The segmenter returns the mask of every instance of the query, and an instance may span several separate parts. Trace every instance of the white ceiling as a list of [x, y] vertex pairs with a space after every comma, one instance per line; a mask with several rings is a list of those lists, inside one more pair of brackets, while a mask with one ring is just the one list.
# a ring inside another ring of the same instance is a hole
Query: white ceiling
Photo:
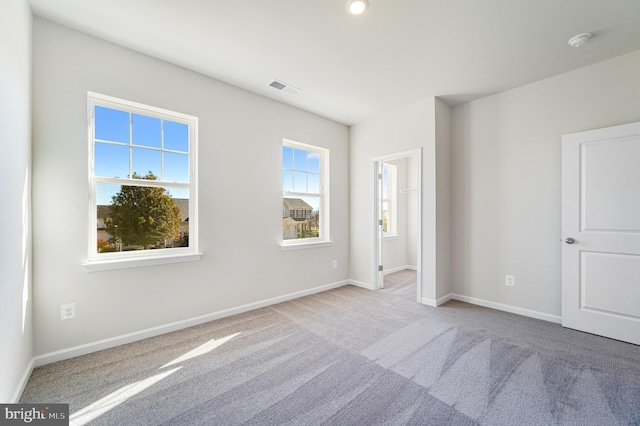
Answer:
[[[432, 96], [439, 96], [452, 105], [512, 88], [640, 49], [640, 0], [370, 0], [370, 9], [357, 18], [346, 13], [346, 0], [29, 0], [35, 15], [45, 18], [215, 78], [256, 93], [287, 103], [349, 125]], [[303, 89], [302, 93], [292, 97], [267, 86], [274, 78]], [[593, 32], [592, 41], [580, 48], [571, 48], [567, 43], [569, 38], [581, 32]]]

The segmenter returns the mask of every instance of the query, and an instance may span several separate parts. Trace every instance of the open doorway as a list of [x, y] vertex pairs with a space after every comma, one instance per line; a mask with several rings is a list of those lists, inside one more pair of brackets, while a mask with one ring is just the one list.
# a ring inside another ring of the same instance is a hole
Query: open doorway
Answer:
[[394, 274], [404, 270], [416, 270], [416, 298], [419, 303], [422, 295], [421, 250], [422, 245], [421, 228], [421, 149], [417, 149], [373, 158], [374, 174], [374, 195], [373, 199], [375, 220], [374, 227], [374, 242], [375, 290], [384, 289], [384, 277], [389, 274]]

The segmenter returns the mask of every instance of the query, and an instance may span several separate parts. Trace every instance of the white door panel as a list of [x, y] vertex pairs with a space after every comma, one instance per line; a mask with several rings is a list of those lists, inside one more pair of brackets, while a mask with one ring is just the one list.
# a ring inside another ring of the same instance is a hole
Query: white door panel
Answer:
[[[581, 252], [581, 259], [582, 270], [580, 274], [580, 308], [598, 311], [640, 319], [640, 288], [637, 284], [640, 270], [640, 256], [609, 253]], [[616, 294], [612, 295], [612, 271], [615, 271], [616, 278], [615, 287]]]
[[581, 211], [583, 215], [581, 223], [581, 230], [618, 230], [637, 233], [640, 228], [640, 216], [637, 211], [637, 198], [640, 193], [640, 182], [637, 178], [640, 158], [640, 144], [637, 137], [581, 143], [581, 152], [582, 179], [581, 186]]
[[563, 136], [562, 169], [563, 179], [562, 198], [562, 222], [563, 240], [574, 239], [563, 245], [562, 260], [562, 322], [564, 326], [633, 343], [640, 344], [640, 122]]

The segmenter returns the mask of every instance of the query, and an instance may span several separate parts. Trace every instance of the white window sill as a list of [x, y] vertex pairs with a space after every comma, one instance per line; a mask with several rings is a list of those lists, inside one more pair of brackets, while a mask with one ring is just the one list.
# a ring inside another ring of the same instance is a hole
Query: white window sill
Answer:
[[192, 253], [190, 254], [167, 255], [161, 256], [145, 257], [122, 259], [116, 259], [92, 261], [82, 264], [83, 267], [87, 273], [103, 271], [141, 267], [166, 264], [196, 261], [200, 260], [203, 254], [201, 253]]
[[384, 239], [389, 240], [398, 239], [399, 237], [399, 235], [395, 234], [391, 234], [389, 235], [384, 235], [383, 237]]
[[281, 250], [283, 251], [294, 250], [314, 248], [331, 246], [333, 242], [331, 241], [314, 241], [312, 242], [300, 242], [284, 244], [285, 243], [281, 244]]

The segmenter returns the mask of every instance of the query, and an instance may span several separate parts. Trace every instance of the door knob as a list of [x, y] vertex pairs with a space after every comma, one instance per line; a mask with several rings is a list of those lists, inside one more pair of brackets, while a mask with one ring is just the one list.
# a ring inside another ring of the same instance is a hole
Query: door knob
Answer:
[[576, 241], [573, 238], [569, 237], [565, 239], [565, 242], [568, 244], [572, 244]]

